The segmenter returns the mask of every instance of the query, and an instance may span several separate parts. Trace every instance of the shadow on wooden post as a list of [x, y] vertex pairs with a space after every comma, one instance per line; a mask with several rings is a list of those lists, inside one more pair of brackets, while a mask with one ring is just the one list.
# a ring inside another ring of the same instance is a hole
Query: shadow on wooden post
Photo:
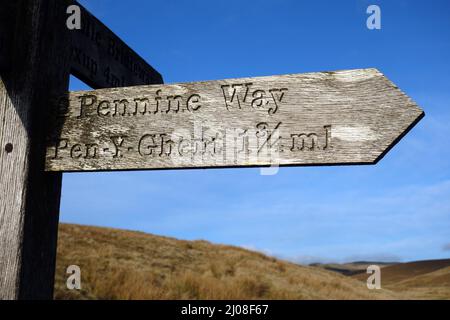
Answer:
[[[162, 76], [108, 28], [74, 0], [19, 0], [1, 2], [0, 7], [0, 173], [1, 177], [0, 186], [0, 299], [52, 299], [53, 293], [62, 173], [44, 172], [46, 144], [54, 136], [59, 137], [64, 121], [56, 121], [61, 110], [67, 107], [70, 71], [95, 88], [163, 83]], [[81, 30], [69, 30], [66, 25], [67, 9], [72, 4], [80, 5], [85, 25]], [[85, 63], [87, 56], [95, 66], [95, 72]]]
[[[0, 32], [13, 33], [13, 38], [8, 55], [8, 64], [0, 73], [0, 223], [0, 299], [51, 299], [53, 295], [54, 276], [62, 174], [44, 172], [46, 130], [51, 124], [51, 107], [55, 97], [67, 94], [69, 82], [70, 59], [68, 30], [65, 25], [67, 3], [60, 0], [22, 0], [14, 2], [16, 6], [15, 23], [4, 26]], [[8, 5], [2, 1], [0, 10], [11, 10], [10, 1]]]

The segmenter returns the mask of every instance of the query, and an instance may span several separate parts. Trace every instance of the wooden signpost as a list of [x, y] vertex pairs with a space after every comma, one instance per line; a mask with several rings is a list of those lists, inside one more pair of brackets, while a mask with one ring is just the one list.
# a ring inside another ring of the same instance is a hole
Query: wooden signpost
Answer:
[[[0, 3], [0, 209], [0, 299], [52, 299], [53, 292], [62, 174], [45, 172], [46, 136], [49, 128], [54, 127], [52, 120], [52, 105], [55, 99], [68, 91], [70, 71], [94, 88], [109, 87], [111, 82], [117, 86], [156, 83], [162, 83], [162, 77], [130, 49], [121, 40], [77, 3], [71, 0], [14, 0]], [[66, 25], [68, 7], [74, 4], [79, 5], [86, 20], [86, 29], [76, 30], [69, 30]], [[85, 64], [88, 56], [91, 64]]]
[[78, 171], [146, 169], [196, 168], [288, 165], [364, 164], [377, 162], [393, 144], [399, 140], [424, 114], [421, 109], [375, 68], [332, 72], [327, 72], [201, 82], [105, 89], [92, 91], [70, 92], [67, 100], [62, 98], [55, 120], [57, 131], [49, 136], [47, 150], [46, 171]]
[[[161, 85], [163, 77], [82, 6], [82, 29], [69, 31], [65, 24], [67, 6], [78, 3], [69, 0], [20, 0], [0, 3], [0, 77], [0, 299], [52, 299], [62, 171], [75, 171], [265, 166], [359, 164], [375, 163], [425, 115], [419, 107], [376, 69], [365, 69]], [[97, 90], [68, 93], [69, 73], [75, 75]], [[13, 16], [4, 13], [13, 12]]]
[[48, 119], [52, 97], [63, 94], [68, 91], [70, 60], [66, 50], [69, 46], [69, 37], [64, 26], [65, 21], [64, 10], [61, 1], [32, 0], [34, 1], [1, 1], [0, 11], [11, 10], [9, 4], [14, 3], [16, 7], [14, 19], [10, 19], [11, 24], [3, 25], [0, 34], [9, 33], [9, 48], [1, 48], [2, 52], [7, 53], [7, 65], [0, 69], [0, 247], [0, 299], [43, 299], [52, 297], [62, 173], [44, 173], [45, 134], [48, 127], [52, 125]]

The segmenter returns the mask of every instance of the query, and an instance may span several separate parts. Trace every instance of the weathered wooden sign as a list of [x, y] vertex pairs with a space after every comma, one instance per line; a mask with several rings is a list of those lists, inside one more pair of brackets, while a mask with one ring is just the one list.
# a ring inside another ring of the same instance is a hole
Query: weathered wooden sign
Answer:
[[57, 113], [57, 121], [49, 136], [46, 159], [46, 171], [71, 171], [227, 167], [279, 165], [367, 164], [376, 162], [425, 114], [416, 104], [376, 69], [353, 70], [199, 82], [106, 89], [91, 91], [70, 92], [67, 99], [61, 99]]
[[[81, 29], [70, 30], [71, 46], [70, 50], [71, 66], [71, 73], [90, 86], [95, 89], [101, 88], [120, 87], [148, 84], [163, 84], [162, 75], [157, 71], [84, 7], [76, 1], [65, 0], [67, 6], [74, 4], [81, 8]], [[10, 68], [12, 55], [11, 51], [16, 19], [18, 18], [17, 11], [18, 1], [5, 1], [0, 12], [0, 70]]]
[[76, 76], [94, 89], [100, 88], [119, 87], [147, 84], [162, 84], [163, 80], [161, 75], [107, 27], [87, 10], [77, 2], [73, 2], [81, 8], [81, 30], [72, 30], [71, 35], [72, 44], [71, 47], [71, 72]]

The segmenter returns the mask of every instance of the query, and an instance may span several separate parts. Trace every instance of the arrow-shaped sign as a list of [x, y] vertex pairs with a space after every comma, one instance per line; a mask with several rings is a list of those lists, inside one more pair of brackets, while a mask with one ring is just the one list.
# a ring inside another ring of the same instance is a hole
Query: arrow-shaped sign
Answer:
[[229, 167], [284, 165], [374, 164], [424, 116], [424, 112], [408, 97], [375, 68], [332, 72], [326, 72], [162, 85], [154, 85], [73, 92], [59, 102], [56, 125], [49, 136], [46, 170], [51, 171], [73, 171]]

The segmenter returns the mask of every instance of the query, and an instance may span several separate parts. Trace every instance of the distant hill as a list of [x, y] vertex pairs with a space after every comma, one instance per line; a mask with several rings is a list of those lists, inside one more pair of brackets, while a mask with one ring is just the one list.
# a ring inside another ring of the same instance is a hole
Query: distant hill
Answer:
[[310, 266], [319, 267], [328, 270], [340, 273], [347, 276], [350, 276], [363, 273], [365, 278], [363, 279], [367, 279], [366, 270], [369, 265], [377, 265], [381, 268], [397, 263], [395, 262], [387, 262], [355, 261], [357, 262], [345, 263], [341, 264], [335, 263], [330, 263], [326, 264], [320, 263], [316, 263], [310, 264]]
[[[395, 299], [404, 297], [389, 290], [368, 290], [365, 283], [353, 278], [349, 277], [317, 267], [299, 265], [241, 248], [232, 246], [213, 244], [206, 241], [186, 241], [138, 232], [76, 225], [61, 224], [59, 230], [57, 264], [55, 284], [55, 298], [60, 299]], [[68, 290], [65, 285], [67, 277], [66, 268], [70, 265], [78, 265], [81, 269], [82, 291]]]
[[[417, 261], [405, 263], [400, 263], [387, 266], [381, 269], [381, 277], [382, 287], [401, 293], [407, 294], [413, 298], [450, 299], [450, 259], [443, 259], [439, 260], [433, 260]], [[366, 282], [367, 274], [357, 274], [352, 277]]]

